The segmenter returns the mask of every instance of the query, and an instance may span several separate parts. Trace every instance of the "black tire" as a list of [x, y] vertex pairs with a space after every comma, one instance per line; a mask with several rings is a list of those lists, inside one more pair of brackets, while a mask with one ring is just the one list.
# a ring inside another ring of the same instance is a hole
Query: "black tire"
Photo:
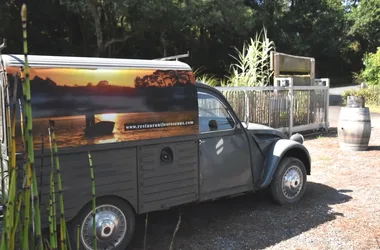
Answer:
[[[125, 216], [126, 226], [126, 231], [124, 236], [120, 236], [121, 239], [117, 246], [111, 249], [120, 250], [126, 250], [131, 241], [135, 230], [135, 214], [131, 206], [125, 201], [119, 198], [111, 197], [103, 197], [96, 200], [96, 204], [97, 216], [99, 211], [99, 207], [105, 209], [99, 212], [110, 211], [111, 208], [118, 212], [118, 216], [122, 218], [122, 222]], [[70, 235], [71, 249], [77, 249], [77, 230], [78, 224], [80, 227], [80, 249], [86, 250], [89, 249], [94, 249], [92, 248], [87, 248], [84, 243], [83, 238], [82, 232], [84, 221], [89, 214], [91, 221], [92, 219], [92, 202], [89, 202], [68, 225], [69, 235]], [[100, 240], [98, 238], [97, 243], [98, 249], [102, 249]], [[113, 232], [111, 231], [105, 231], [109, 229], [104, 229], [104, 232]], [[111, 242], [115, 240], [112, 238]], [[124, 223], [119, 223], [122, 225]]]
[[[302, 161], [294, 157], [286, 157], [281, 160], [270, 185], [271, 196], [276, 203], [282, 205], [286, 205], [295, 203], [299, 201], [305, 193], [307, 185], [307, 178], [306, 169]], [[288, 184], [293, 184], [293, 186], [289, 185], [283, 189], [283, 180], [289, 169], [294, 177], [298, 175], [298, 177], [291, 182], [288, 182]], [[300, 183], [302, 185], [299, 187]], [[294, 188], [293, 190], [290, 188]]]

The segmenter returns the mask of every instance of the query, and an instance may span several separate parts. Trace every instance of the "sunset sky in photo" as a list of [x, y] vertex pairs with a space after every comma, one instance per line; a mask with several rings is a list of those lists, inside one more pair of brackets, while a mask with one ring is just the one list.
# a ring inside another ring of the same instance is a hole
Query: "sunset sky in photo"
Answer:
[[[73, 86], [77, 84], [79, 86], [86, 86], [90, 81], [94, 86], [100, 81], [104, 80], [108, 81], [110, 85], [128, 87], [134, 87], [136, 77], [141, 77], [152, 74], [156, 69], [89, 69], [67, 68], [29, 68], [31, 81], [36, 75], [43, 79], [49, 78], [59, 85]], [[18, 67], [8, 67], [7, 72], [13, 75], [20, 69]]]

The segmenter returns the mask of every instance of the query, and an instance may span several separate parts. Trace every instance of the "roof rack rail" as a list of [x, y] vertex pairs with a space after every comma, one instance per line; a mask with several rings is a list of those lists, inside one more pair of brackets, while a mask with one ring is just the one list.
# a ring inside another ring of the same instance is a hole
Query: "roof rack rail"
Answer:
[[174, 60], [174, 58], [177, 62], [179, 58], [184, 58], [189, 57], [190, 53], [190, 52], [189, 50], [186, 54], [182, 54], [168, 57], [158, 58], [152, 60], [158, 60], [162, 61], [169, 60]]
[[5, 38], [4, 37], [3, 42], [4, 43], [0, 44], [0, 55], [2, 50], [2, 49], [6, 48], [7, 43]]

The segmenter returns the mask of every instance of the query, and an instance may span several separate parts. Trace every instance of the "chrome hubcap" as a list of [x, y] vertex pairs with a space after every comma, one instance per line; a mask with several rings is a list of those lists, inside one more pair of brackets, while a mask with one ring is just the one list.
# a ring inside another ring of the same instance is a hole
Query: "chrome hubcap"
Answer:
[[[103, 205], [96, 208], [95, 225], [96, 236], [97, 244], [98, 249], [112, 249], [116, 247], [124, 239], [127, 229], [127, 222], [125, 216], [120, 209], [114, 206], [110, 205]], [[94, 249], [93, 219], [92, 211], [90, 212], [85, 218], [82, 224], [81, 231], [81, 239], [86, 249], [90, 250]]]
[[303, 184], [302, 172], [301, 172], [300, 168], [296, 166], [292, 166], [285, 172], [283, 177], [282, 184], [282, 190], [285, 197], [289, 199], [295, 198], [300, 192], [302, 188]]

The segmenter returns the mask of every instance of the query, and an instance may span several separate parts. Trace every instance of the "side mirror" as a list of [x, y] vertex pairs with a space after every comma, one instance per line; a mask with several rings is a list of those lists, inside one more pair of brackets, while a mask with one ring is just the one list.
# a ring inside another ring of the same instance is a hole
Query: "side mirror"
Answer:
[[247, 129], [248, 127], [248, 123], [244, 122], [241, 122], [241, 123], [243, 127], [243, 128]]
[[208, 125], [209, 125], [210, 130], [213, 131], [217, 130], [218, 129], [218, 125], [216, 120], [210, 120]]

